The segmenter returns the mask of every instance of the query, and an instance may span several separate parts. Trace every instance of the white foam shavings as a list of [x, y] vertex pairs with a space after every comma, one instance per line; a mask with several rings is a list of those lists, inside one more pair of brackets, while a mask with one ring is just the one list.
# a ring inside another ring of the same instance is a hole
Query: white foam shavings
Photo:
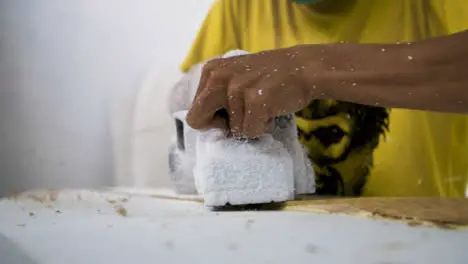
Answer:
[[233, 50], [229, 51], [222, 56], [223, 58], [227, 58], [237, 56], [245, 55], [250, 54], [249, 52], [242, 50]]
[[203, 66], [207, 63], [205, 62], [194, 65], [189, 70], [171, 89], [168, 94], [167, 101], [167, 106], [170, 114], [174, 114], [176, 112], [184, 110], [189, 110], [192, 105], [193, 100], [198, 89], [199, 84], [202, 74]]
[[315, 193], [315, 174], [310, 160], [307, 156], [305, 149], [299, 141], [297, 137], [297, 129], [294, 115], [283, 116], [276, 119], [276, 127], [273, 133], [273, 138], [283, 143], [283, 144], [293, 159], [294, 171], [294, 178], [295, 194], [311, 194]]
[[173, 114], [174, 121], [179, 120], [183, 126], [183, 147], [178, 145], [177, 140], [177, 136], [175, 136], [171, 139], [171, 143], [169, 151], [169, 157], [170, 177], [177, 193], [182, 194], [196, 194], [195, 183], [194, 181], [193, 170], [196, 161], [195, 150], [196, 139], [198, 132], [187, 125], [186, 120], [187, 111], [180, 111]]
[[170, 179], [174, 187], [175, 191], [179, 194], [184, 194], [188, 195], [197, 193], [195, 186], [193, 174], [193, 169], [196, 161], [194, 156], [188, 155], [176, 147], [176, 139], [175, 137], [171, 140], [171, 144], [169, 150], [169, 171]]

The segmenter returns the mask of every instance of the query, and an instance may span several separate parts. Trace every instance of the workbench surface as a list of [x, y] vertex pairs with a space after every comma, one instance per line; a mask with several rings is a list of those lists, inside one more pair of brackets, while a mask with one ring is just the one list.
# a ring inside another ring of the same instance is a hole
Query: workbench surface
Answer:
[[418, 222], [410, 217], [391, 217], [391, 213], [377, 213], [367, 209], [353, 210], [359, 206], [344, 206], [344, 202], [325, 203], [321, 204], [316, 201], [307, 204], [303, 201], [290, 203], [281, 210], [251, 211], [212, 211], [204, 207], [197, 197], [180, 197], [168, 191], [143, 191], [119, 189], [106, 190], [50, 190], [24, 193], [0, 200], [0, 255], [2, 264], [85, 264], [92, 263], [101, 264], [136, 263], [140, 264], [201, 263], [237, 264], [242, 263], [294, 264], [305, 263], [373, 263], [410, 263], [415, 264], [448, 263], [468, 263], [468, 230], [464, 227], [463, 216], [455, 216], [444, 222], [433, 219]]

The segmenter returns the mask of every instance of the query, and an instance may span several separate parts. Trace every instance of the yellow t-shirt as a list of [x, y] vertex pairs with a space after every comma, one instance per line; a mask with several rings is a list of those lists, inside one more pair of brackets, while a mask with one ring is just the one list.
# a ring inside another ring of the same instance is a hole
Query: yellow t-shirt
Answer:
[[[327, 100], [313, 101], [310, 106], [297, 114], [301, 142], [307, 146], [310, 158], [314, 161], [318, 182], [318, 193], [377, 196], [443, 196], [464, 197], [468, 179], [468, 116], [460, 115], [398, 109], [387, 109]], [[328, 0], [314, 6], [295, 4], [287, 0], [218, 0], [211, 8], [182, 67], [185, 72], [193, 65], [233, 49], [241, 49], [254, 52], [303, 44], [338, 42], [383, 43], [420, 40], [428, 37], [444, 35], [468, 29], [468, 6], [462, 1], [446, 0]]]

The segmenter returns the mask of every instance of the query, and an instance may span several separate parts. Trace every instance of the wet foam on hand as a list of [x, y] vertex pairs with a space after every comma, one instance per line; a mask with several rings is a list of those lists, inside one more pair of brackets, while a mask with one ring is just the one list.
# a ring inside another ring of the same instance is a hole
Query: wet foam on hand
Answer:
[[289, 200], [294, 197], [294, 189], [293, 160], [281, 142], [274, 140], [271, 135], [266, 135], [254, 141], [248, 143], [231, 138], [219, 137], [213, 137], [214, 131], [207, 131], [205, 135], [198, 138], [197, 147], [197, 160], [194, 170], [195, 184], [199, 193], [203, 195], [206, 206], [223, 206], [227, 204], [236, 205], [276, 202]]
[[250, 54], [249, 52], [242, 50], [232, 50], [228, 52], [223, 55], [222, 57], [225, 58], [244, 55]]

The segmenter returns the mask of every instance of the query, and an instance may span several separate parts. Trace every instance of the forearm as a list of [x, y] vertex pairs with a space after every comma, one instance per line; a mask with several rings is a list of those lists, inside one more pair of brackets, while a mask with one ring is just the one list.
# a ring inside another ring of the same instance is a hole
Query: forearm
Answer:
[[[320, 63], [325, 72], [308, 72], [305, 66], [304, 73], [306, 84], [312, 89], [311, 95], [319, 97], [370, 105], [394, 108], [401, 108], [461, 113], [468, 113], [468, 30], [451, 36], [414, 43], [390, 44], [343, 44], [302, 46], [297, 49], [303, 49], [306, 55], [311, 48], [316, 59], [319, 51], [323, 56]], [[311, 71], [315, 67], [310, 67]]]

